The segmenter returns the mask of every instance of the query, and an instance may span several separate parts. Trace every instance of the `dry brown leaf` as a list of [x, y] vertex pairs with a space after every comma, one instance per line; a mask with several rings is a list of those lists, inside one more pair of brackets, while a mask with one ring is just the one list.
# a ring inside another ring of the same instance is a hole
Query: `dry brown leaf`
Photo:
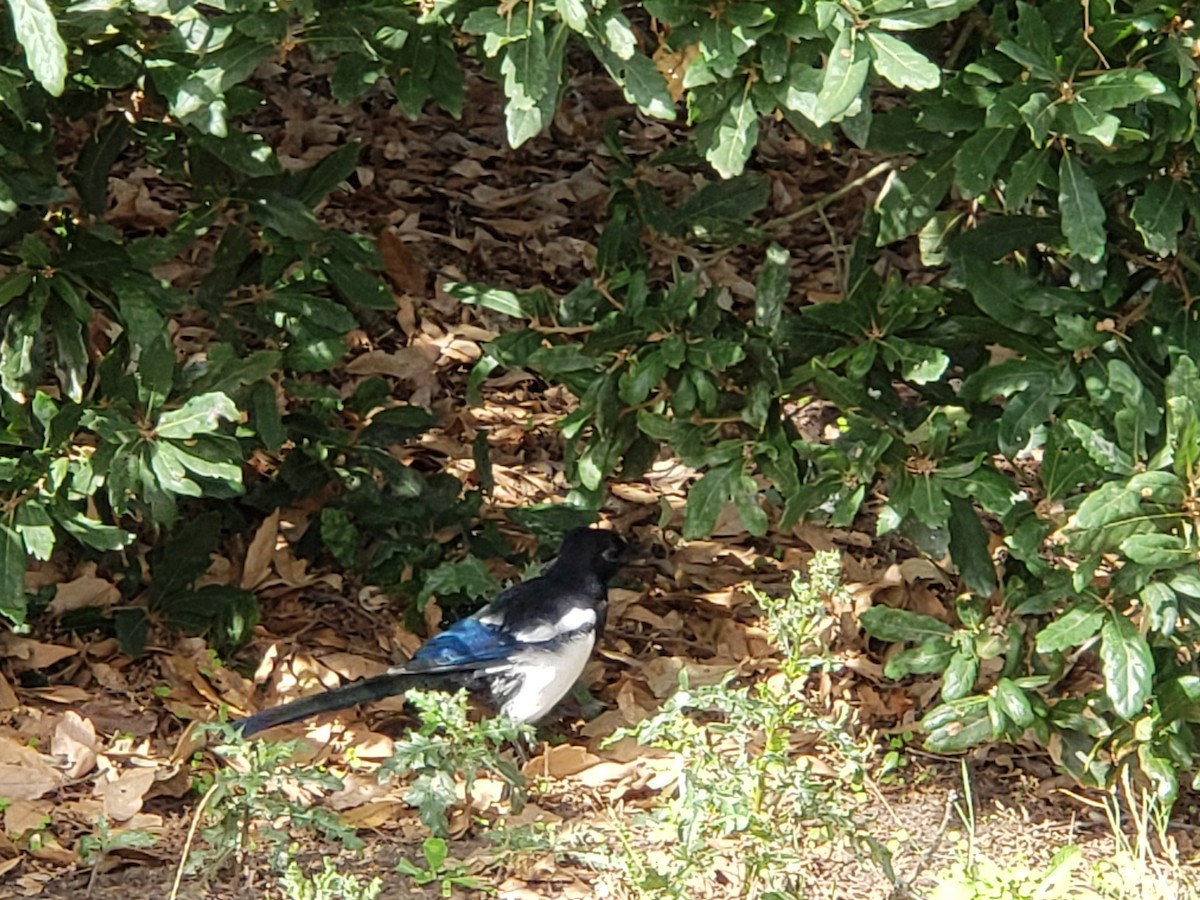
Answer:
[[342, 812], [340, 816], [341, 820], [353, 828], [371, 828], [392, 827], [413, 814], [409, 805], [398, 800], [382, 800], [369, 802]]
[[52, 753], [65, 758], [67, 762], [64, 773], [68, 779], [74, 780], [89, 772], [95, 767], [98, 749], [95, 729], [92, 721], [83, 719], [76, 711], [68, 711], [58, 722], [52, 738], [51, 749]]
[[50, 819], [50, 815], [54, 808], [54, 804], [48, 801], [37, 802], [28, 800], [13, 800], [4, 811], [4, 827], [5, 833], [14, 839], [19, 840], [28, 832], [42, 830]]
[[18, 707], [19, 703], [18, 699], [7, 679], [0, 672], [0, 710], [13, 710]]
[[39, 759], [36, 764], [7, 762], [0, 763], [0, 796], [13, 800], [35, 800], [60, 787], [63, 781], [58, 773]]
[[365, 804], [386, 798], [393, 789], [392, 785], [380, 782], [374, 775], [361, 772], [353, 772], [343, 778], [343, 788], [329, 795], [326, 800], [326, 805], [338, 812], [359, 807]]
[[59, 685], [43, 688], [28, 689], [27, 693], [42, 700], [67, 705], [77, 705], [86, 702], [92, 698], [92, 693], [81, 688], [70, 685]]
[[405, 243], [392, 229], [385, 229], [379, 233], [378, 241], [379, 251], [389, 279], [399, 292], [420, 297], [427, 293], [428, 273]]
[[678, 689], [680, 672], [686, 670], [690, 685], [697, 687], [718, 684], [729, 672], [737, 670], [734, 664], [706, 664], [682, 657], [656, 657], [646, 664], [641, 672], [648, 686], [655, 697], [661, 699], [674, 693]]
[[52, 863], [59, 866], [68, 866], [79, 865], [80, 859], [77, 849], [64, 847], [53, 835], [46, 836], [44, 833], [42, 839], [30, 852], [31, 856], [37, 859]]
[[440, 354], [440, 349], [433, 355], [424, 349], [413, 346], [399, 348], [392, 352], [378, 350], [370, 351], [359, 356], [345, 366], [347, 372], [354, 375], [381, 375], [415, 382], [426, 376]]
[[108, 607], [122, 600], [120, 591], [108, 580], [95, 576], [95, 564], [88, 564], [89, 573], [68, 582], [58, 584], [54, 596], [49, 605], [49, 610], [53, 616], [60, 616], [67, 612], [87, 607]]
[[45, 669], [64, 659], [77, 654], [78, 648], [46, 643], [4, 632], [0, 637], [0, 656], [8, 657], [15, 660], [13, 667], [17, 671]]
[[677, 52], [671, 52], [665, 41], [659, 44], [652, 57], [656, 67], [665, 79], [673, 101], [678, 102], [684, 94], [684, 77], [689, 66], [701, 54], [698, 45], [689, 45]]
[[600, 757], [590, 753], [584, 747], [568, 744], [562, 744], [548, 749], [542, 754], [527, 761], [521, 770], [526, 777], [544, 777], [561, 778], [574, 775], [603, 761]]
[[251, 590], [263, 582], [267, 577], [274, 557], [279, 536], [280, 511], [278, 508], [265, 519], [256, 531], [246, 554], [240, 586], [244, 590]]
[[113, 821], [125, 822], [141, 811], [145, 795], [155, 782], [156, 767], [132, 767], [123, 773], [114, 781], [103, 782], [97, 786], [96, 793], [103, 798], [105, 814]]
[[583, 771], [576, 777], [579, 782], [589, 787], [599, 787], [603, 785], [615, 784], [637, 774], [640, 760], [626, 763], [602, 762]]

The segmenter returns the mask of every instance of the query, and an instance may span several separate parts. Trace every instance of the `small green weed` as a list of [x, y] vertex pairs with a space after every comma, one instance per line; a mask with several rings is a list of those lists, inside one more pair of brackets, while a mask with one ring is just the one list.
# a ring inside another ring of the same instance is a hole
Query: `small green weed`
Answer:
[[435, 837], [448, 834], [448, 811], [458, 804], [457, 777], [462, 777], [468, 807], [474, 781], [481, 771], [498, 777], [508, 786], [513, 810], [518, 812], [526, 800], [525, 782], [516, 764], [501, 755], [505, 747], [517, 741], [530, 739], [532, 727], [518, 725], [503, 717], [489, 718], [473, 723], [468, 716], [468, 696], [465, 690], [451, 696], [441, 692], [410, 691], [405, 699], [417, 709], [422, 725], [394, 743], [393, 754], [381, 767], [380, 779], [395, 776], [415, 776], [405, 800], [418, 810], [419, 817]]
[[400, 859], [395, 868], [398, 873], [409, 876], [419, 888], [434, 883], [439, 883], [441, 897], [450, 897], [455, 887], [479, 891], [490, 891], [480, 879], [468, 873], [468, 866], [449, 858], [446, 841], [439, 837], [430, 837], [423, 842], [422, 852], [425, 863], [423, 867], [405, 858]]
[[78, 850], [83, 861], [92, 867], [85, 895], [91, 896], [98, 875], [105, 857], [111, 852], [128, 848], [144, 848], [152, 846], [156, 843], [156, 835], [141, 829], [124, 829], [113, 833], [106, 815], [101, 814], [96, 823], [96, 831], [92, 834], [83, 836], [79, 841]]
[[265, 843], [277, 868], [282, 870], [289, 858], [289, 831], [312, 830], [339, 842], [348, 849], [361, 849], [362, 841], [330, 811], [310, 804], [311, 798], [342, 788], [342, 782], [330, 773], [293, 762], [297, 742], [274, 742], [258, 739], [247, 741], [230, 725], [209, 726], [223, 742], [215, 748], [227, 764], [214, 771], [208, 782], [201, 809], [196, 812], [208, 823], [200, 833], [206, 847], [191, 852], [185, 860], [186, 871], [217, 868], [233, 853], [240, 859]]
[[[795, 576], [788, 597], [775, 598], [753, 591], [765, 614], [765, 626], [781, 656], [778, 675], [746, 689], [728, 683], [692, 689], [683, 673], [679, 690], [656, 716], [614, 736], [614, 740], [631, 733], [640, 743], [672, 751], [679, 760], [676, 794], [650, 815], [649, 826], [670, 835], [666, 855], [650, 858], [631, 840], [621, 840], [624, 872], [637, 895], [655, 898], [691, 897], [699, 880], [708, 879], [715, 868], [736, 873], [740, 896], [805, 897], [807, 879], [799, 864], [814, 842], [841, 843], [866, 852], [891, 873], [886, 851], [856, 824], [853, 813], [863, 798], [869, 752], [851, 737], [845, 715], [831, 722], [813, 709], [805, 690], [811, 673], [834, 665], [817, 636], [825, 615], [823, 598], [841, 590], [837, 554], [817, 554], [810, 566], [810, 581]], [[808, 759], [793, 752], [794, 738], [817, 735], [822, 757], [835, 769], [836, 778], [820, 777]]]
[[376, 900], [382, 893], [382, 881], [378, 876], [363, 884], [356, 875], [342, 875], [330, 859], [324, 857], [322, 871], [307, 877], [295, 861], [290, 862], [285, 873], [279, 881], [288, 900]]
[[[1180, 865], [1172, 850], [1174, 845], [1166, 833], [1165, 805], [1148, 791], [1134, 791], [1126, 768], [1121, 785], [1110, 790], [1105, 805], [1113, 838], [1113, 851], [1094, 863], [1088, 863], [1081, 848], [1070, 844], [1059, 849], [1043, 869], [1034, 867], [1022, 860], [1002, 865], [979, 851], [976, 842], [976, 819], [970, 781], [964, 763], [962, 775], [964, 801], [957, 809], [966, 833], [957, 843], [957, 860], [936, 874], [937, 886], [927, 895], [929, 900], [1198, 900], [1200, 885], [1195, 876]], [[1118, 799], [1122, 792], [1132, 828], [1126, 829]], [[1162, 853], [1154, 853], [1153, 846], [1164, 848]]]

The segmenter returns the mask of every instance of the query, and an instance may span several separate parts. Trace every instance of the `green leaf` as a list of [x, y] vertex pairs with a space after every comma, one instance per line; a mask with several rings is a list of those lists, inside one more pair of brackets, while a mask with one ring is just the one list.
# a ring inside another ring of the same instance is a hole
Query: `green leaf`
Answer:
[[241, 417], [235, 403], [223, 392], [211, 392], [188, 399], [182, 408], [164, 413], [159, 417], [155, 430], [158, 437], [172, 439], [187, 439], [199, 434], [210, 433], [216, 431], [221, 420], [236, 421]]
[[373, 414], [369, 423], [359, 435], [359, 442], [369, 446], [385, 447], [409, 442], [429, 429], [437, 420], [433, 414], [419, 406], [406, 405], [391, 407]]
[[16, 530], [21, 535], [27, 553], [36, 559], [43, 561], [49, 560], [55, 547], [56, 538], [52, 520], [45, 508], [33, 502], [25, 502], [16, 510]]
[[857, 39], [857, 31], [848, 23], [844, 23], [830, 51], [814, 111], [814, 124], [821, 126], [837, 119], [849, 111], [853, 104], [860, 97], [870, 69], [871, 57], [866, 41]]
[[354, 173], [362, 146], [361, 142], [350, 140], [322, 158], [317, 164], [292, 176], [292, 182], [288, 189], [306, 206], [312, 208]]
[[322, 540], [339, 564], [346, 568], [352, 568], [356, 566], [363, 541], [358, 529], [345, 511], [339, 508], [330, 506], [321, 510], [320, 519], [320, 532]]
[[210, 512], [183, 523], [150, 557], [151, 575], [148, 602], [150, 609], [156, 611], [164, 607], [172, 598], [180, 595], [206, 571], [220, 536], [220, 513]]
[[[549, 90], [557, 90], [559, 71], [552, 72], [548, 60], [548, 50], [543, 21], [535, 18], [530, 24], [525, 38], [509, 43], [505, 50], [501, 66], [507, 100], [506, 109], [507, 137], [511, 147], [518, 147], [539, 133], [548, 124], [553, 112], [553, 105], [544, 110], [539, 103]], [[562, 66], [558, 59], [552, 59], [552, 63]]]
[[[212, 459], [206, 456], [191, 451], [206, 448], [205, 444], [194, 442], [180, 446], [164, 441], [160, 441], [156, 443], [160, 452], [173, 458], [174, 462], [196, 475], [221, 482], [229, 489], [240, 493], [242, 486], [241, 458]], [[236, 453], [237, 447], [236, 440], [232, 446]]]
[[1121, 551], [1134, 562], [1153, 567], [1171, 567], [1189, 562], [1196, 563], [1198, 555], [1197, 550], [1189, 546], [1181, 536], [1169, 534], [1150, 533], [1148, 534], [1136, 534], [1126, 538], [1119, 545]]
[[456, 595], [464, 595], [473, 600], [494, 594], [499, 590], [499, 584], [483, 562], [474, 556], [469, 556], [461, 560], [443, 563], [427, 573], [417, 598], [418, 605], [423, 608], [433, 597], [444, 598]]
[[14, 0], [8, 4], [11, 11], [16, 36], [25, 51], [27, 63], [34, 76], [46, 92], [55, 97], [62, 96], [67, 72], [67, 48], [59, 33], [53, 12], [45, 0]]
[[882, 29], [890, 31], [902, 31], [923, 29], [958, 18], [961, 14], [977, 5], [980, 0], [914, 0], [901, 4], [892, 4], [895, 8], [889, 11], [879, 13], [878, 24]]
[[1147, 249], [1160, 256], [1174, 255], [1178, 248], [1178, 239], [1183, 227], [1183, 215], [1185, 208], [1185, 201], [1189, 193], [1182, 182], [1169, 177], [1160, 177], [1150, 181], [1144, 193], [1135, 199], [1129, 216], [1142, 236]]
[[790, 255], [788, 250], [773, 242], [767, 249], [765, 263], [756, 281], [755, 302], [755, 324], [764, 330], [774, 331], [779, 323], [783, 307], [790, 294], [791, 281]]
[[915, 90], [925, 90], [937, 87], [940, 82], [940, 73], [937, 66], [920, 53], [914, 50], [906, 43], [888, 34], [869, 30], [866, 35], [873, 51], [873, 60], [875, 71], [898, 88], [907, 88]]
[[989, 596], [996, 588], [995, 566], [990, 554], [988, 533], [981, 522], [971, 501], [951, 495], [949, 523], [951, 556], [966, 586], [978, 594]]
[[1195, 360], [1185, 354], [1178, 357], [1165, 382], [1165, 395], [1167, 407], [1167, 444], [1174, 449], [1174, 468], [1181, 477], [1191, 477], [1191, 470], [1200, 460], [1200, 371]]
[[193, 138], [197, 145], [219, 162], [222, 166], [253, 178], [264, 178], [279, 174], [282, 170], [282, 165], [276, 157], [273, 148], [262, 135], [249, 133], [234, 129], [221, 137], [200, 133]]
[[1040, 184], [1046, 181], [1051, 172], [1049, 151], [1042, 147], [1034, 147], [1023, 154], [1012, 166], [1005, 186], [1004, 197], [1005, 210], [1010, 214], [1022, 208]]
[[740, 175], [757, 141], [759, 129], [758, 115], [749, 91], [737, 91], [719, 118], [712, 140], [704, 157], [724, 179]]
[[130, 126], [124, 116], [116, 116], [94, 134], [81, 151], [71, 176], [85, 210], [94, 215], [101, 215], [106, 211], [108, 191], [108, 178], [114, 164], [129, 142], [131, 133]]
[[953, 645], [944, 638], [935, 638], [924, 642], [914, 647], [906, 648], [899, 653], [889, 657], [884, 667], [884, 677], [891, 679], [899, 679], [911, 674], [930, 674], [943, 672], [955, 652]]
[[1106, 615], [1104, 608], [1089, 600], [1084, 600], [1072, 606], [1054, 620], [1042, 628], [1037, 635], [1036, 648], [1039, 653], [1047, 653], [1060, 652], [1081, 646], [1099, 631]]
[[691, 195], [678, 209], [673, 216], [677, 228], [681, 231], [688, 230], [693, 224], [725, 221], [739, 223], [747, 221], [751, 216], [764, 208], [769, 200], [770, 180], [757, 173], [747, 173], [724, 180], [710, 182]]
[[0, 522], [0, 613], [12, 623], [18, 625], [24, 624], [27, 608], [24, 578], [26, 567], [26, 556], [24, 543], [16, 530], [7, 523]]
[[118, 527], [103, 524], [87, 517], [82, 513], [69, 507], [63, 506], [53, 508], [54, 518], [64, 529], [82, 544], [100, 551], [113, 551], [122, 549], [133, 541], [134, 535]]
[[475, 305], [516, 318], [527, 318], [533, 315], [533, 310], [525, 299], [510, 291], [479, 285], [453, 282], [449, 282], [444, 286], [448, 294], [458, 299], [463, 303]]
[[573, 30], [581, 34], [586, 31], [588, 23], [588, 10], [583, 0], [555, 0], [555, 7], [563, 21]]
[[4, 306], [17, 297], [24, 295], [34, 280], [34, 272], [23, 270], [10, 273], [0, 279], [0, 307]]
[[708, 470], [688, 491], [683, 532], [685, 539], [692, 540], [708, 536], [712, 532], [723, 509], [732, 496], [734, 481], [740, 472], [740, 462]]
[[88, 374], [89, 356], [84, 334], [85, 326], [80, 324], [63, 303], [51, 303], [47, 310], [46, 318], [54, 334], [55, 348], [54, 368], [64, 395], [76, 403], [82, 403]]
[[917, 232], [934, 214], [949, 190], [954, 177], [954, 148], [944, 148], [928, 155], [899, 174], [894, 174], [875, 203], [880, 216], [880, 229], [875, 243], [880, 246], [902, 239]]
[[1116, 712], [1125, 719], [1131, 719], [1140, 713], [1151, 694], [1155, 664], [1146, 640], [1128, 619], [1118, 614], [1110, 614], [1101, 629], [1102, 637], [1100, 655], [1106, 693]]
[[151, 469], [159, 485], [165, 492], [194, 497], [203, 496], [203, 489], [187, 475], [187, 471], [170, 445], [162, 442], [150, 443], [147, 450]]
[[1105, 212], [1094, 183], [1081, 163], [1071, 153], [1065, 153], [1060, 163], [1059, 174], [1059, 202], [1063, 232], [1073, 253], [1090, 262], [1099, 262], [1104, 256], [1106, 247]]
[[963, 143], [955, 156], [954, 163], [956, 176], [955, 181], [965, 198], [976, 197], [990, 189], [1001, 164], [1007, 156], [1016, 134], [1014, 127], [1001, 128], [985, 128], [968, 137]]
[[1001, 678], [998, 682], [995, 689], [995, 697], [996, 703], [1006, 717], [1020, 727], [1025, 728], [1032, 724], [1035, 718], [1032, 706], [1024, 691], [1008, 678]]
[[256, 596], [252, 593], [229, 585], [209, 584], [197, 589], [175, 593], [163, 599], [160, 609], [166, 624], [190, 634], [208, 634], [216, 650], [223, 654], [235, 650], [246, 643], [259, 619], [259, 610]]
[[618, 80], [628, 101], [636, 105], [640, 112], [660, 119], [671, 120], [675, 119], [675, 107], [663, 76], [651, 59], [641, 53], [638, 53], [624, 62], [624, 66], [619, 70], [621, 76]]
[[[928, 729], [924, 746], [928, 751], [940, 753], [955, 753], [964, 751], [994, 738], [991, 720], [984, 709], [956, 717], [931, 729], [922, 722], [922, 727]], [[949, 706], [953, 708], [952, 704], [943, 704], [929, 714], [927, 719]]]
[[1170, 105], [1176, 105], [1177, 99], [1157, 76], [1148, 71], [1129, 68], [1100, 73], [1076, 86], [1075, 96], [1082, 99], [1097, 110], [1109, 110], [1127, 107], [1158, 96]]
[[35, 282], [30, 296], [17, 310], [8, 312], [4, 319], [2, 336], [0, 340], [0, 384], [5, 392], [19, 404], [25, 404], [28, 395], [35, 387], [44, 363], [43, 315], [48, 292], [45, 281]]
[[1123, 450], [1101, 432], [1075, 419], [1068, 419], [1065, 424], [1080, 442], [1084, 450], [1096, 465], [1104, 471], [1120, 475], [1132, 475], [1134, 470], [1133, 460], [1128, 453]]
[[120, 295], [119, 306], [121, 321], [125, 327], [131, 358], [137, 360], [135, 369], [139, 387], [139, 397], [146, 406], [156, 408], [170, 392], [175, 370], [174, 351], [169, 342], [167, 326], [153, 299], [140, 291], [126, 290]]
[[942, 349], [936, 347], [921, 345], [890, 334], [879, 342], [883, 358], [891, 368], [899, 364], [901, 377], [905, 380], [918, 385], [923, 385], [938, 381], [949, 366], [950, 358]]
[[248, 212], [252, 219], [264, 227], [280, 236], [304, 243], [311, 243], [320, 241], [324, 234], [324, 229], [316, 219], [311, 209], [298, 199], [275, 192], [265, 192], [263, 196], [255, 199], [248, 205]]
[[952, 656], [943, 676], [941, 695], [944, 701], [956, 700], [964, 697], [971, 692], [978, 677], [979, 661], [971, 648], [960, 648]]
[[760, 502], [758, 487], [753, 478], [743, 471], [733, 488], [732, 499], [744, 526], [751, 535], [760, 536], [766, 534], [769, 524], [768, 517]]
[[859, 620], [864, 630], [872, 636], [888, 642], [923, 642], [931, 638], [950, 635], [954, 632], [949, 625], [930, 616], [883, 606], [873, 606], [860, 615]]
[[998, 439], [1001, 451], [1010, 457], [1016, 455], [1027, 445], [1034, 430], [1048, 421], [1062, 401], [1063, 397], [1068, 395], [1076, 383], [1074, 374], [1068, 367], [1064, 367], [1053, 375], [1044, 374], [1031, 378], [1026, 388], [1008, 399], [1001, 418]]

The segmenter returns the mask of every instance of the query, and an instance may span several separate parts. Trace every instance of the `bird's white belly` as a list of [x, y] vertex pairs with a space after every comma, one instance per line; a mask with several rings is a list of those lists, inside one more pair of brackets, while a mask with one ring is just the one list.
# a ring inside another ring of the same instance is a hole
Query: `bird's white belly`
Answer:
[[513, 692], [504, 697], [501, 710], [509, 718], [522, 723], [534, 722], [546, 716], [581, 676], [593, 649], [594, 637], [588, 633], [583, 633], [551, 649], [529, 648], [509, 658], [506, 675], [511, 678]]

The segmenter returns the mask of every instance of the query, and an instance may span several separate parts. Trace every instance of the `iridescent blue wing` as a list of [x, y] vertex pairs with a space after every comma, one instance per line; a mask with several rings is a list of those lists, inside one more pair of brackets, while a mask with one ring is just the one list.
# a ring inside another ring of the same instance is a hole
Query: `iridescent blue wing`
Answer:
[[506, 658], [517, 649], [516, 641], [493, 624], [486, 623], [477, 618], [471, 617], [459, 621], [421, 646], [407, 665], [401, 667], [410, 672], [427, 672], [441, 670], [460, 670], [481, 663], [492, 662]]

